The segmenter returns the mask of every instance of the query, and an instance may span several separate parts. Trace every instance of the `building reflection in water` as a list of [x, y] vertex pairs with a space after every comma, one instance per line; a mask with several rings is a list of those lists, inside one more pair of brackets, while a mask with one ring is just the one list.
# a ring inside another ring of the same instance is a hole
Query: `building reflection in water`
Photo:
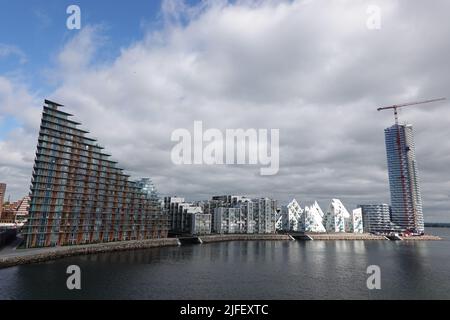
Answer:
[[[27, 265], [0, 270], [1, 287], [0, 298], [50, 298], [67, 298], [190, 299], [316, 299], [383, 299], [450, 298], [450, 285], [448, 281], [448, 271], [450, 267], [449, 241], [425, 242], [399, 241], [316, 241], [240, 241], [148, 249], [72, 257], [39, 264]], [[80, 265], [83, 274], [82, 293], [70, 292], [65, 287], [67, 266], [73, 264]], [[369, 265], [378, 265], [381, 269], [382, 290], [368, 290], [366, 284], [368, 276], [366, 270]]]

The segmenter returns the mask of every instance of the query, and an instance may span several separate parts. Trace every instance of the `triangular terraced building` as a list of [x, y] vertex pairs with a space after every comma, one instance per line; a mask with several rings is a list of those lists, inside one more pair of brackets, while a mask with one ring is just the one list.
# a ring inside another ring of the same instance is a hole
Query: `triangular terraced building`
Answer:
[[24, 228], [25, 244], [27, 248], [97, 243], [130, 240], [138, 240], [167, 237], [168, 221], [158, 201], [153, 198], [117, 166], [116, 162], [112, 161], [95, 139], [88, 137], [88, 132], [79, 128], [80, 123], [72, 120], [72, 115], [61, 111], [62, 105], [45, 99], [31, 185], [31, 198], [28, 222]]

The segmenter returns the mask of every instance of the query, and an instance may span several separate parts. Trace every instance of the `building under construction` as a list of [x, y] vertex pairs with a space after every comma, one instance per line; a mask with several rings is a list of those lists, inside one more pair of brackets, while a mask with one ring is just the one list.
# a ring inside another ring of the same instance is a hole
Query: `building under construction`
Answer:
[[410, 231], [416, 233], [420, 233], [424, 232], [424, 222], [422, 210], [422, 200], [419, 185], [412, 125], [403, 125], [395, 124], [385, 130], [385, 137], [388, 168], [391, 199], [391, 220], [394, 225], [399, 227], [403, 231]]
[[414, 106], [445, 100], [445, 98], [435, 99], [406, 103], [377, 108], [378, 111], [387, 110], [394, 110], [395, 125], [385, 129], [385, 138], [389, 178], [391, 198], [391, 219], [394, 229], [419, 234], [424, 232], [424, 222], [422, 210], [422, 200], [419, 185], [412, 125], [407, 125], [399, 124], [398, 113], [399, 108]]
[[46, 100], [43, 112], [31, 185], [31, 198], [28, 222], [24, 228], [25, 244], [26, 248], [65, 245], [73, 245], [128, 240], [137, 240], [168, 237], [168, 219], [162, 212], [159, 202], [137, 182], [131, 180], [103, 150], [94, 139], [87, 137], [87, 132], [77, 127], [81, 124], [70, 119], [71, 115], [60, 110], [62, 105]]

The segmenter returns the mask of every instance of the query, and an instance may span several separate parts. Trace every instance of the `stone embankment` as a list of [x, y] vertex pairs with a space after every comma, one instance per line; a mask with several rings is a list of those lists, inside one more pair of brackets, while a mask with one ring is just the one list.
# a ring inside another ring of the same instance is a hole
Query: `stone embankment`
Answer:
[[412, 236], [408, 237], [400, 236], [401, 240], [408, 241], [433, 241], [442, 240], [442, 238], [438, 236], [430, 235], [423, 235], [421, 236]]
[[[312, 240], [390, 240], [389, 236], [369, 234], [370, 233], [364, 233], [360, 234], [356, 233], [304, 233]], [[422, 236], [409, 236], [411, 237], [398, 236], [398, 239], [391, 239], [394, 240], [401, 240], [420, 241], [439, 240], [443, 240], [440, 237], [432, 235], [424, 235]]]
[[42, 262], [71, 256], [91, 254], [120, 251], [152, 248], [156, 247], [175, 246], [179, 245], [178, 239], [174, 238], [166, 238], [162, 239], [152, 239], [146, 240], [126, 241], [84, 245], [61, 247], [30, 249], [17, 249], [12, 253], [4, 255], [0, 255], [0, 268], [4, 268], [18, 265]]
[[357, 233], [305, 233], [313, 240], [388, 240], [385, 236], [366, 233], [359, 234]]
[[199, 236], [203, 243], [208, 243], [226, 241], [246, 241], [257, 240], [259, 241], [264, 240], [293, 240], [289, 235], [285, 234], [229, 234], [223, 235], [213, 235]]

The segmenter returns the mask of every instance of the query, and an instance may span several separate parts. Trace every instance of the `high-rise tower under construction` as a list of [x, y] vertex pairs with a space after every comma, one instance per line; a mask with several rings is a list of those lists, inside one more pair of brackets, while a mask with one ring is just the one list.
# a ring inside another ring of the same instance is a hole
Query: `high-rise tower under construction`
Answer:
[[403, 125], [395, 124], [385, 130], [385, 137], [388, 168], [390, 188], [392, 213], [391, 211], [392, 222], [402, 230], [418, 233], [424, 232], [424, 223], [422, 209], [422, 200], [419, 185], [412, 125]]

